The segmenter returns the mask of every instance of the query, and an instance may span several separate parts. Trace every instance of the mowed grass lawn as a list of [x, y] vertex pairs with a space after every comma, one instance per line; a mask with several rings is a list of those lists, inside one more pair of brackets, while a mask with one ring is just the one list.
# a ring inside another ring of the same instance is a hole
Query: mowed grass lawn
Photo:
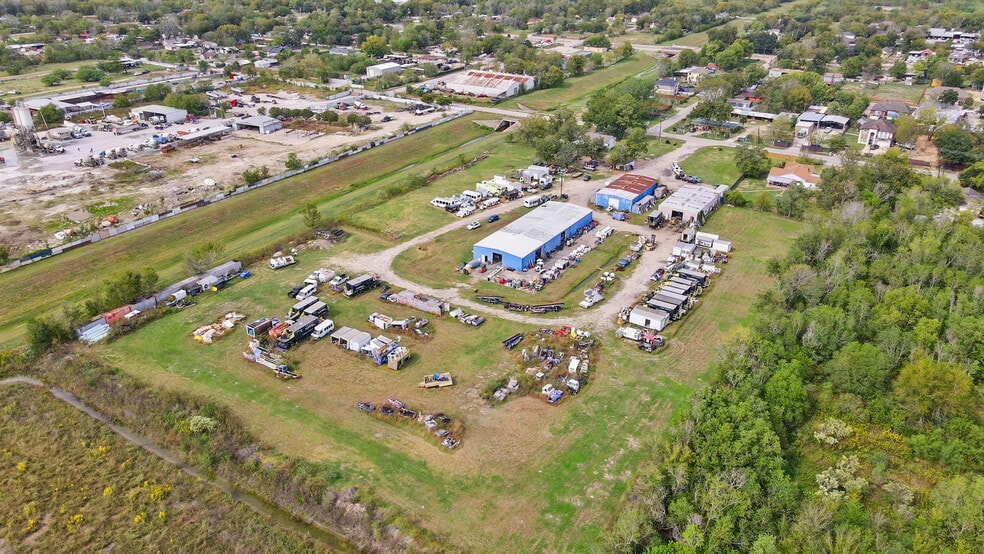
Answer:
[[610, 87], [647, 69], [656, 62], [651, 56], [643, 52], [637, 52], [631, 56], [613, 65], [588, 73], [584, 76], [565, 79], [562, 85], [554, 88], [536, 91], [507, 100], [495, 106], [504, 109], [517, 109], [519, 105], [538, 111], [552, 111], [564, 105], [571, 104], [586, 98], [603, 87]]
[[[349, 483], [367, 487], [390, 507], [444, 536], [453, 547], [471, 551], [603, 551], [602, 536], [625, 490], [629, 476], [645, 456], [642, 444], [666, 423], [715, 360], [722, 335], [744, 320], [756, 295], [772, 284], [765, 271], [765, 260], [781, 253], [802, 224], [761, 212], [723, 208], [711, 217], [706, 229], [734, 242], [734, 257], [701, 300], [699, 306], [677, 324], [668, 347], [655, 355], [645, 354], [611, 335], [597, 337], [602, 343], [589, 384], [581, 394], [553, 407], [537, 397], [516, 398], [492, 408], [477, 396], [488, 380], [523, 367], [518, 351], [505, 352], [499, 341], [530, 327], [494, 318], [478, 329], [450, 319], [439, 319], [379, 300], [376, 291], [351, 300], [325, 292], [335, 324], [371, 330], [365, 318], [375, 310], [397, 318], [413, 315], [431, 318], [432, 338], [424, 343], [411, 336], [403, 339], [415, 356], [412, 363], [397, 373], [323, 342], [303, 344], [295, 352], [303, 379], [284, 383], [240, 355], [247, 341], [242, 326], [210, 346], [196, 344], [189, 335], [194, 328], [235, 309], [248, 317], [283, 314], [292, 302], [284, 295], [290, 285], [321, 264], [331, 268], [331, 259], [311, 260], [279, 272], [265, 270], [218, 293], [199, 296], [198, 306], [167, 316], [118, 341], [95, 347], [107, 361], [157, 386], [191, 391], [230, 406], [261, 439], [289, 454], [341, 462]], [[394, 425], [366, 416], [354, 407], [361, 400], [379, 403], [392, 396], [428, 413], [443, 412], [465, 424], [464, 442], [454, 453], [442, 449], [417, 426]], [[427, 391], [416, 387], [423, 375], [436, 371], [452, 371], [455, 387]], [[534, 339], [528, 338], [521, 346], [532, 347]]]
[[[0, 275], [0, 344], [13, 344], [22, 336], [24, 323], [31, 317], [61, 312], [62, 306], [85, 299], [87, 292], [114, 274], [150, 267], [158, 271], [162, 283], [170, 283], [186, 276], [184, 256], [194, 245], [205, 240], [217, 240], [225, 245], [224, 255], [230, 257], [273, 244], [304, 229], [298, 209], [307, 202], [319, 202], [328, 217], [336, 217], [377, 196], [387, 185], [397, 184], [410, 174], [400, 170], [417, 163], [416, 171], [425, 171], [432, 166], [442, 167], [457, 159], [457, 146], [489, 133], [466, 117], [444, 125], [281, 182], [155, 224], [148, 227], [82, 248]], [[378, 238], [361, 235], [360, 239], [370, 239], [370, 245], [357, 241], [356, 249], [379, 247]]]
[[862, 87], [860, 83], [850, 82], [843, 85], [844, 90], [856, 93], [860, 93], [871, 97], [873, 102], [877, 101], [900, 100], [915, 103], [920, 101], [928, 85], [907, 85], [903, 83], [893, 82], [880, 83], [876, 88]]
[[221, 492], [117, 436], [105, 426], [40, 389], [21, 384], [0, 387], [0, 431], [4, 436], [3, 459], [0, 481], [3, 490], [0, 515], [6, 526], [1, 535], [9, 551], [60, 552], [90, 551], [96, 543], [124, 552], [174, 551], [176, 547], [190, 551], [207, 550], [254, 552], [307, 552], [316, 546], [258, 515]]
[[700, 177], [704, 183], [711, 185], [722, 184], [732, 185], [741, 176], [741, 172], [736, 168], [734, 161], [734, 147], [720, 146], [722, 147], [704, 147], [699, 149], [679, 164], [688, 175], [694, 175]]

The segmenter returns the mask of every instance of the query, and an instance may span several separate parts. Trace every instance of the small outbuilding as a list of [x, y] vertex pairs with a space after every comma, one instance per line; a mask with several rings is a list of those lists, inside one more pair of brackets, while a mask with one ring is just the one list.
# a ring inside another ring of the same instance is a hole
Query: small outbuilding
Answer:
[[668, 324], [670, 320], [670, 314], [664, 311], [642, 306], [637, 306], [630, 311], [628, 321], [632, 324], [648, 329], [657, 331], [662, 331]]
[[370, 333], [362, 331], [345, 326], [343, 326], [333, 333], [330, 337], [331, 343], [338, 345], [344, 349], [356, 352], [360, 352], [369, 344], [372, 339]]
[[262, 134], [269, 134], [274, 132], [283, 128], [282, 122], [274, 118], [267, 116], [258, 116], [260, 115], [234, 121], [233, 126], [235, 130], [243, 130], [241, 129], [255, 130]]

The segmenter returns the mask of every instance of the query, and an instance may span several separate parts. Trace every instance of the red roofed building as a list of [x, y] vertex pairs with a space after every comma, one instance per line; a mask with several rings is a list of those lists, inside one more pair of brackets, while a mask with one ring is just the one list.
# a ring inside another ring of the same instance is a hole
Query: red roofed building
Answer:
[[633, 213], [642, 213], [646, 206], [651, 205], [655, 202], [654, 194], [658, 184], [658, 180], [654, 178], [636, 174], [624, 174], [613, 180], [608, 182], [605, 187], [597, 191], [595, 197], [595, 204], [602, 208], [621, 211], [627, 211]]
[[536, 80], [533, 76], [474, 70], [469, 71], [454, 76], [446, 80], [445, 87], [459, 94], [463, 94], [477, 97], [506, 98], [534, 89]]

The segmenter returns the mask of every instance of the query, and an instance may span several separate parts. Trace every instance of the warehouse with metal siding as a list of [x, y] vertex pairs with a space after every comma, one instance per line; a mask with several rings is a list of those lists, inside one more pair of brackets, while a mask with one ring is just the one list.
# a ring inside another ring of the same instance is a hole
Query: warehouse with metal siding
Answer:
[[551, 201], [544, 204], [475, 244], [473, 250], [474, 258], [489, 264], [501, 264], [508, 269], [521, 270], [535, 265], [537, 258], [541, 258], [563, 246], [565, 240], [574, 236], [580, 229], [591, 224], [594, 213], [588, 208], [571, 204]]
[[654, 201], [654, 192], [658, 185], [658, 180], [641, 175], [631, 174], [625, 174], [612, 181], [608, 182], [605, 187], [597, 191], [595, 195], [595, 204], [604, 209], [609, 209], [634, 213], [641, 213], [646, 206], [651, 206]]

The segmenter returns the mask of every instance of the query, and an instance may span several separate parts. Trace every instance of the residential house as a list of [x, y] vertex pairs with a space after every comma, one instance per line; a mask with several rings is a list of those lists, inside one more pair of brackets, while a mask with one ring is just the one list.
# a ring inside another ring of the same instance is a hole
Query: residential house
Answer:
[[900, 101], [884, 101], [871, 104], [864, 114], [870, 119], [882, 119], [893, 120], [902, 115], [911, 114], [912, 108], [907, 104]]
[[792, 161], [788, 161], [783, 168], [776, 167], [771, 169], [767, 179], [767, 184], [773, 186], [786, 187], [796, 184], [808, 189], [816, 188], [821, 179], [820, 175], [816, 172], [815, 166], [810, 164], [803, 164]]
[[896, 130], [896, 126], [892, 123], [884, 119], [871, 119], [861, 122], [858, 143], [867, 146], [869, 150], [875, 150], [879, 148], [890, 148], [894, 143], [894, 139]]
[[943, 28], [930, 28], [927, 34], [927, 38], [931, 41], [965, 40], [974, 41], [978, 40], [982, 33], [975, 31], [965, 31], [953, 29], [947, 30]]
[[656, 81], [655, 86], [655, 91], [657, 95], [675, 96], [679, 94], [680, 89], [680, 85], [679, 81], [673, 78], [663, 78]]
[[617, 140], [614, 136], [602, 133], [596, 132], [587, 132], [586, 135], [589, 139], [601, 139], [606, 149], [610, 151], [615, 147]]
[[677, 73], [685, 78], [688, 84], [695, 85], [700, 84], [705, 78], [714, 72], [706, 67], [692, 66], [678, 71]]

